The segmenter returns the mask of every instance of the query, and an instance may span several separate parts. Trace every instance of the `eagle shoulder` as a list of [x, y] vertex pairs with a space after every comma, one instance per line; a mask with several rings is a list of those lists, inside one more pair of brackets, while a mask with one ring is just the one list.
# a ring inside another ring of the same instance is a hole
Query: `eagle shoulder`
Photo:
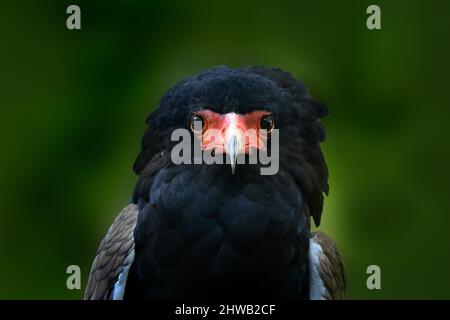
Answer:
[[346, 278], [344, 264], [335, 242], [327, 235], [322, 232], [315, 232], [311, 234], [310, 243], [310, 298], [313, 300], [341, 300], [347, 298]]
[[84, 300], [93, 300], [122, 299], [124, 292], [124, 288], [128, 271], [134, 259], [134, 237], [133, 233], [137, 221], [138, 213], [138, 207], [134, 204], [130, 204], [122, 210], [120, 214], [117, 216], [100, 244], [93, 262], [84, 296]]

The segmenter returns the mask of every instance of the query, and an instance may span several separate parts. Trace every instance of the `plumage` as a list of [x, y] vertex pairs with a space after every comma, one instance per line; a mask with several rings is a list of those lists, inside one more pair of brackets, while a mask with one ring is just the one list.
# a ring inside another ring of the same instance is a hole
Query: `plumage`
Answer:
[[[178, 84], [164, 95], [155, 111], [147, 119], [148, 128], [144, 136], [134, 169], [139, 178], [133, 194], [132, 203], [117, 217], [100, 246], [93, 264], [85, 295], [85, 299], [140, 298], [163, 299], [241, 297], [264, 297], [289, 299], [330, 298], [345, 298], [345, 280], [342, 261], [334, 243], [324, 233], [310, 233], [310, 216], [319, 226], [322, 213], [324, 193], [328, 193], [328, 170], [318, 143], [325, 141], [325, 130], [319, 119], [327, 114], [327, 108], [312, 98], [305, 85], [280, 69], [260, 67], [237, 68], [217, 67], [203, 72]], [[226, 165], [214, 164], [210, 165], [174, 164], [170, 155], [175, 142], [170, 140], [173, 129], [188, 128], [192, 114], [206, 109], [205, 115], [270, 115], [280, 133], [279, 170], [275, 175], [259, 175], [260, 164], [238, 164], [235, 173]], [[310, 295], [320, 283], [325, 286], [314, 295]]]
[[341, 300], [347, 298], [346, 283], [346, 277], [343, 262], [335, 243], [330, 237], [323, 232], [318, 231], [311, 234], [310, 245], [310, 297], [315, 300]]
[[89, 278], [85, 292], [84, 299], [111, 299], [114, 286], [117, 281], [119, 276], [125, 269], [130, 267], [134, 257], [134, 244], [133, 231], [136, 224], [138, 213], [136, 204], [130, 204], [122, 210], [122, 211], [116, 218], [100, 244], [95, 258], [92, 265]]

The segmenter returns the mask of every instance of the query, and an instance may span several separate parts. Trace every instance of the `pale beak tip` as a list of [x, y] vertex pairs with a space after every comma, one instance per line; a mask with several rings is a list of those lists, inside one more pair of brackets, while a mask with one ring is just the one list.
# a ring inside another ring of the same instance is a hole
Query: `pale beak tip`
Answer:
[[244, 138], [241, 133], [237, 129], [233, 128], [228, 130], [227, 129], [226, 138], [226, 150], [230, 157], [230, 160], [232, 175], [235, 175], [236, 168], [238, 155], [241, 151], [240, 149], [244, 142], [243, 140]]

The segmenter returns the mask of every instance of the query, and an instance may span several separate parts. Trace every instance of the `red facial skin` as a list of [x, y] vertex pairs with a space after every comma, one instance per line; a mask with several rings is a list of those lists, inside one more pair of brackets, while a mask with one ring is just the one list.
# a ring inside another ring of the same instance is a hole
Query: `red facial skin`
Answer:
[[204, 124], [202, 132], [195, 132], [198, 138], [201, 134], [202, 142], [202, 150], [210, 150], [214, 149], [216, 154], [221, 153], [228, 153], [227, 146], [227, 142], [231, 134], [237, 137], [240, 144], [237, 152], [248, 154], [253, 150], [266, 150], [267, 134], [268, 131], [260, 129], [260, 121], [263, 116], [270, 115], [270, 112], [264, 111], [254, 111], [243, 115], [234, 113], [221, 114], [208, 110], [200, 110], [194, 113], [203, 118]]

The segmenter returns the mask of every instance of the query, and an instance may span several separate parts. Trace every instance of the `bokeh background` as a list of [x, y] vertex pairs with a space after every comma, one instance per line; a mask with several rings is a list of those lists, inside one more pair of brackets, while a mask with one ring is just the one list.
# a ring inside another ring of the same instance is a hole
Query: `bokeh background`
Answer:
[[[84, 1], [2, 1], [0, 13], [0, 149], [0, 299], [80, 299], [84, 290], [69, 291], [66, 287], [66, 266], [73, 264], [81, 266], [83, 289], [97, 247], [113, 218], [128, 202], [136, 179], [132, 167], [145, 126], [144, 121], [165, 91], [181, 79], [213, 66], [267, 65], [281, 67], [307, 83], [315, 97], [328, 105], [332, 114], [324, 120], [330, 137], [323, 147], [330, 170], [330, 194], [326, 201], [322, 229], [335, 237], [347, 266], [350, 298], [357, 299], [450, 298], [450, 204], [449, 183], [450, 141], [449, 60], [450, 2], [446, 1], [194, 1]], [[366, 7], [375, 2], [382, 9], [382, 31], [369, 31], [366, 27]], [[80, 5], [82, 14], [82, 30], [73, 32], [66, 28], [66, 7], [71, 4]], [[366, 267], [372, 264], [380, 265], [382, 289], [371, 291], [366, 288]]]

